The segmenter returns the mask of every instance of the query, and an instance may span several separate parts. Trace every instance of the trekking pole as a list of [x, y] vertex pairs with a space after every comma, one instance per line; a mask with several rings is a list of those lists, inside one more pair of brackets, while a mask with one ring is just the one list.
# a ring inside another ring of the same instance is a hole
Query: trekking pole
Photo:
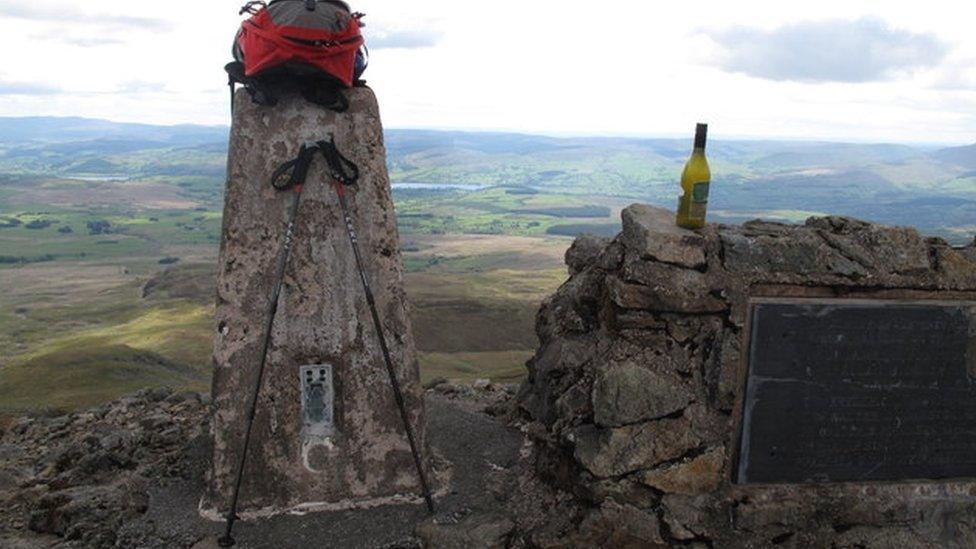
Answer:
[[413, 428], [408, 415], [402, 391], [398, 381], [380, 319], [377, 311], [374, 297], [365, 272], [358, 243], [358, 239], [349, 210], [344, 187], [354, 184], [358, 178], [358, 168], [350, 161], [342, 156], [336, 148], [330, 135], [330, 141], [319, 141], [318, 146], [327, 162], [338, 197], [359, 275], [375, 328], [394, 396], [408, 440], [421, 485], [425, 502], [429, 513], [434, 514], [434, 507], [429, 484], [417, 444]]
[[[272, 186], [278, 190], [293, 189], [293, 197], [288, 216], [288, 220], [282, 250], [278, 258], [275, 280], [264, 327], [264, 336], [261, 349], [259, 366], [251, 395], [242, 449], [238, 460], [230, 507], [226, 517], [226, 523], [224, 535], [218, 539], [218, 546], [223, 547], [231, 547], [236, 543], [232, 535], [233, 524], [238, 518], [236, 514], [239, 496], [256, 410], [270, 343], [273, 324], [283, 283], [284, 274], [290, 254], [295, 222], [302, 192], [302, 185], [317, 146], [308, 147], [303, 144], [297, 158], [286, 163], [277, 169], [272, 177]], [[281, 176], [291, 172], [287, 182], [280, 184]]]

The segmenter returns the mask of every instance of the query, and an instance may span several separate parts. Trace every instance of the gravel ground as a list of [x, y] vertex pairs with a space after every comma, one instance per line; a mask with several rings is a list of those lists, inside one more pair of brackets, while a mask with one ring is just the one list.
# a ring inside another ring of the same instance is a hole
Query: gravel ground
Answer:
[[[0, 431], [0, 457], [11, 458], [0, 462], [0, 548], [77, 547], [213, 548], [224, 524], [204, 520], [196, 513], [209, 457], [209, 437], [206, 433], [206, 397], [143, 392], [88, 411], [63, 416], [26, 418]], [[427, 392], [427, 414], [432, 447], [440, 462], [449, 462], [450, 483], [437, 499], [435, 516], [429, 516], [423, 505], [392, 505], [365, 509], [278, 516], [267, 519], [237, 522], [234, 534], [240, 548], [322, 547], [361, 548], [459, 545], [472, 528], [483, 538], [488, 528], [499, 539], [508, 540], [514, 524], [498, 512], [512, 491], [512, 479], [505, 474], [525, 465], [520, 457], [525, 441], [522, 433], [484, 411], [501, 408], [511, 390], [443, 384]], [[157, 440], [157, 423], [170, 431], [171, 439]], [[118, 443], [119, 433], [129, 437]]]

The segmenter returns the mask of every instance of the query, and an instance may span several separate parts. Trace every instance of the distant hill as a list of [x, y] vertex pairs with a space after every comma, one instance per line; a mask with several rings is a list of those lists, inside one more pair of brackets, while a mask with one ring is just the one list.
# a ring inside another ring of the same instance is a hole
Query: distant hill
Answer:
[[[413, 220], [426, 231], [502, 231], [505, 215], [540, 215], [555, 208], [603, 206], [637, 201], [673, 207], [677, 178], [691, 147], [691, 138], [557, 137], [516, 133], [387, 129], [385, 139], [390, 177], [394, 183], [421, 183], [412, 195], [419, 209], [410, 214], [444, 215], [439, 225]], [[760, 217], [785, 221], [801, 221], [811, 215], [829, 213], [854, 216], [885, 223], [907, 224], [956, 238], [968, 238], [976, 218], [976, 145], [936, 149], [899, 144], [711, 139], [707, 152], [713, 168], [712, 211], [725, 222]], [[219, 200], [226, 163], [228, 127], [191, 125], [159, 126], [70, 117], [0, 118], [0, 177], [159, 179], [193, 200]], [[445, 193], [420, 200], [419, 194], [431, 186], [484, 189], [485, 202], [474, 208], [475, 196], [466, 194], [458, 203]], [[612, 231], [610, 218], [569, 223], [556, 231]], [[504, 188], [504, 198], [487, 199], [493, 188]], [[435, 210], [437, 205], [455, 205], [461, 210]], [[406, 190], [397, 191], [403, 207]], [[519, 231], [541, 226], [525, 225]]]
[[23, 142], [37, 142], [50, 143], [95, 140], [139, 140], [147, 142], [185, 145], [227, 140], [228, 126], [210, 126], [185, 124], [168, 126], [114, 122], [105, 120], [74, 117], [0, 117], [0, 143]]
[[976, 170], [976, 144], [966, 146], [946, 148], [934, 152], [933, 156], [944, 162], [951, 163], [969, 170]]
[[73, 117], [0, 117], [0, 173], [50, 176], [79, 174], [143, 176], [164, 175], [193, 175], [223, 177], [229, 128], [225, 126], [181, 125], [170, 126], [115, 122], [104, 120]]
[[[0, 117], [0, 157], [8, 158], [41, 156], [50, 161], [52, 156], [64, 155], [72, 157], [65, 164], [78, 162], [79, 157], [96, 157], [175, 147], [202, 153], [226, 154], [228, 127], [183, 124], [170, 126], [130, 123], [75, 117]], [[435, 164], [452, 163], [463, 164], [487, 158], [524, 157], [542, 158], [557, 162], [564, 159], [599, 158], [625, 152], [664, 162], [682, 162], [688, 153], [690, 139], [591, 137], [555, 137], [515, 133], [388, 129], [385, 133], [387, 150], [392, 161], [408, 157]], [[976, 145], [941, 149], [931, 153], [907, 145], [755, 140], [710, 141], [709, 159], [747, 165], [762, 171], [799, 170], [809, 168], [849, 168], [877, 164], [898, 164], [929, 159], [970, 170], [976, 169]], [[45, 162], [45, 166], [57, 166], [53, 162]]]
[[834, 167], [880, 163], [903, 162], [910, 159], [924, 157], [923, 152], [910, 146], [894, 144], [810, 143], [794, 143], [780, 151], [764, 156], [756, 161], [755, 165], [779, 169], [788, 168], [801, 168], [818, 166], [825, 167]]

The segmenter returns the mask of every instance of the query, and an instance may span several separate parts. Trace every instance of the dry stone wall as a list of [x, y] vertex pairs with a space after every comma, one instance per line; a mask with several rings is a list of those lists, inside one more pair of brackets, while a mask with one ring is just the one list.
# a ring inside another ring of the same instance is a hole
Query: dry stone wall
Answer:
[[541, 306], [536, 327], [541, 346], [528, 364], [529, 374], [518, 395], [518, 405], [536, 442], [537, 471], [555, 485], [573, 492], [590, 510], [573, 537], [559, 541], [570, 545], [759, 547], [773, 545], [815, 547], [976, 546], [976, 485], [964, 482], [770, 486], [752, 489], [734, 485], [730, 469], [736, 432], [736, 402], [743, 362], [741, 346], [749, 296], [791, 296], [909, 298], [936, 293], [947, 300], [976, 297], [976, 244], [956, 249], [939, 238], [925, 238], [911, 228], [886, 227], [842, 217], [812, 218], [800, 226], [755, 221], [739, 226], [710, 225], [696, 232], [674, 227], [672, 213], [637, 203], [623, 210], [623, 231], [614, 239], [580, 236], [565, 255], [571, 277]]

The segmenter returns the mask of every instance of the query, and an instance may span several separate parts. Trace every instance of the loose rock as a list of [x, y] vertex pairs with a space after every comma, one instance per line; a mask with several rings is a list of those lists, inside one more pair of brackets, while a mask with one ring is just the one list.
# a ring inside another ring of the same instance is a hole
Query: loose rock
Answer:
[[565, 253], [565, 262], [569, 269], [571, 275], [579, 273], [587, 267], [595, 263], [599, 260], [601, 254], [610, 242], [609, 238], [590, 235], [582, 235], [574, 240], [571, 246]]
[[504, 549], [515, 526], [513, 522], [505, 516], [497, 513], [483, 513], [469, 516], [457, 523], [451, 524], [439, 524], [431, 520], [419, 525], [416, 532], [426, 545], [431, 548], [458, 549]]
[[644, 204], [633, 204], [622, 211], [623, 230], [622, 235], [624, 245], [645, 259], [651, 259], [666, 263], [670, 263], [689, 268], [699, 268], [705, 265], [704, 239], [701, 235], [693, 231], [675, 226], [673, 213]]
[[585, 426], [576, 429], [569, 435], [575, 442], [575, 458], [594, 475], [601, 478], [623, 475], [638, 470], [652, 467], [664, 461], [674, 459], [699, 445], [702, 441], [692, 430], [689, 420], [682, 418], [668, 419], [616, 428], [600, 428]]
[[670, 465], [643, 473], [640, 477], [643, 483], [663, 492], [677, 494], [695, 494], [713, 491], [719, 486], [725, 458], [725, 448], [714, 448], [698, 456]]
[[628, 424], [659, 418], [681, 410], [689, 404], [693, 398], [691, 391], [672, 375], [661, 374], [630, 362], [611, 367], [599, 375], [594, 383], [593, 398], [594, 421], [598, 425], [606, 427], [622, 426]]

